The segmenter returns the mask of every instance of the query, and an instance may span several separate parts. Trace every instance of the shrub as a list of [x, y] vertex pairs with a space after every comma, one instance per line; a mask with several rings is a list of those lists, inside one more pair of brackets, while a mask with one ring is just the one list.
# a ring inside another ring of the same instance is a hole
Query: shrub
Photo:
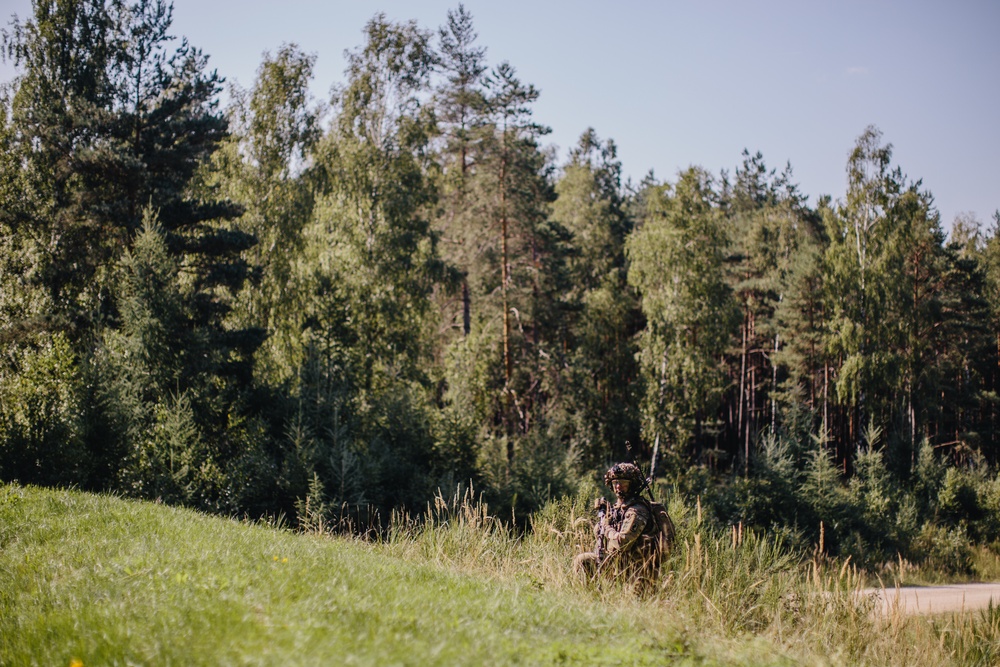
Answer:
[[938, 494], [937, 502], [939, 517], [943, 520], [950, 523], [964, 523], [981, 519], [982, 513], [976, 488], [977, 480], [974, 472], [951, 467], [946, 470], [943, 484]]
[[192, 404], [185, 392], [155, 406], [153, 422], [144, 437], [134, 442], [132, 452], [122, 472], [122, 481], [131, 494], [141, 497], [161, 500], [168, 503], [193, 505], [206, 509], [215, 509], [217, 500], [225, 483], [221, 470], [211, 455], [200, 430], [194, 419]]
[[985, 542], [992, 542], [1000, 539], [1000, 473], [997, 473], [994, 477], [982, 480], [978, 486], [978, 496], [982, 511], [982, 518], [975, 525], [976, 534], [979, 540]]
[[85, 485], [90, 470], [83, 434], [82, 380], [75, 358], [65, 337], [60, 334], [42, 337], [36, 346], [15, 347], [7, 353], [8, 362], [0, 371], [0, 478], [24, 483]]
[[850, 503], [856, 510], [853, 523], [858, 534], [855, 543], [860, 547], [854, 554], [858, 561], [870, 563], [892, 559], [910, 543], [917, 526], [915, 501], [905, 495], [896, 479], [888, 470], [882, 450], [867, 448], [858, 453], [855, 462], [856, 472], [849, 484]]
[[951, 575], [967, 575], [972, 573], [973, 552], [964, 529], [959, 527], [950, 529], [931, 523], [926, 523], [911, 545], [911, 559], [919, 562], [927, 569], [942, 572]]

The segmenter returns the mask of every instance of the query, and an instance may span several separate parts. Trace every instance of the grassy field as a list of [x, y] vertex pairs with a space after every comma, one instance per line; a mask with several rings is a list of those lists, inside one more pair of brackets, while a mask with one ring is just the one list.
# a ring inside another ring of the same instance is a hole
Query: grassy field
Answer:
[[929, 619], [877, 618], [842, 594], [861, 583], [849, 568], [810, 570], [766, 538], [704, 535], [683, 507], [671, 507], [680, 520], [682, 543], [674, 554], [660, 590], [641, 600], [621, 585], [585, 586], [571, 577], [568, 562], [589, 533], [579, 511], [569, 500], [553, 504], [537, 518], [528, 537], [516, 536], [471, 498], [440, 501], [420, 523], [396, 516], [390, 537], [378, 543], [321, 534], [307, 535], [157, 505], [83, 493], [0, 485], [0, 664], [5, 665], [684, 665], [897, 665], [996, 664], [999, 614]]

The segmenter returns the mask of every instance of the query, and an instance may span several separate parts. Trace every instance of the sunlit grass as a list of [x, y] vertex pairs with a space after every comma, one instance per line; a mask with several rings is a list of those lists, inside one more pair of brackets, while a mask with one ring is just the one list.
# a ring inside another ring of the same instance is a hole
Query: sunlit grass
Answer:
[[672, 503], [680, 537], [656, 592], [640, 598], [618, 581], [588, 587], [572, 575], [568, 562], [593, 539], [585, 504], [569, 498], [553, 503], [535, 517], [531, 530], [519, 535], [472, 494], [440, 497], [422, 518], [396, 516], [382, 543], [325, 535], [307, 535], [150, 504], [80, 493], [0, 486], [0, 664], [367, 665], [723, 664], [898, 665], [972, 664], [996, 655], [996, 613], [932, 619], [872, 614], [872, 606], [849, 595], [863, 583], [850, 564], [802, 563], [767, 535], [705, 530], [691, 509]]
[[[5, 486], [0, 499], [0, 664], [145, 664], [430, 664], [451, 665], [583, 663], [613, 659], [627, 664], [656, 663], [664, 650], [624, 612], [598, 606], [583, 596], [551, 597], [521, 577], [486, 577], [467, 574], [441, 560], [400, 557], [396, 548], [348, 539], [304, 535], [198, 515], [189, 511], [84, 494]], [[608, 637], [618, 640], [612, 647], [603, 644]]]

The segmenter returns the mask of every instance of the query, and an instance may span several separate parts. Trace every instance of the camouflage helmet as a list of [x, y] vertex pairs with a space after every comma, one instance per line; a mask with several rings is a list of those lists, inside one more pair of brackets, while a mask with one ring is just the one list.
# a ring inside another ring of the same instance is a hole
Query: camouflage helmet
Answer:
[[637, 492], [643, 485], [645, 481], [645, 477], [639, 468], [635, 465], [631, 463], [618, 463], [611, 467], [605, 474], [604, 481], [607, 486], [611, 486], [612, 480], [626, 480], [630, 482], [630, 491]]

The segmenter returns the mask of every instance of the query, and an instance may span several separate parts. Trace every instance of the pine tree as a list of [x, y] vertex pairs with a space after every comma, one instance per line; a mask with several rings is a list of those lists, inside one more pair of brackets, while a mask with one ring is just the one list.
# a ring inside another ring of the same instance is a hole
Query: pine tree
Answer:
[[172, 8], [162, 0], [139, 0], [133, 3], [75, 1], [35, 4], [35, 16], [4, 33], [4, 52], [25, 72], [16, 82], [11, 107], [14, 136], [11, 147], [24, 167], [20, 190], [4, 189], [15, 201], [5, 202], [20, 249], [37, 257], [31, 271], [48, 304], [42, 316], [76, 330], [109, 315], [109, 269], [141, 224], [142, 209], [149, 204], [158, 210], [162, 226], [170, 233], [172, 251], [193, 255], [192, 265], [207, 286], [237, 286], [246, 273], [232, 255], [253, 241], [233, 231], [206, 224], [209, 220], [234, 217], [239, 211], [225, 202], [189, 196], [188, 186], [196, 170], [225, 136], [226, 122], [214, 108], [222, 79], [207, 70], [207, 58], [185, 42], [171, 52], [168, 47]]
[[464, 181], [470, 166], [470, 162], [476, 130], [482, 126], [486, 103], [482, 83], [487, 67], [485, 63], [486, 48], [474, 46], [478, 36], [473, 27], [471, 15], [460, 2], [457, 10], [448, 10], [446, 25], [439, 29], [439, 67], [445, 75], [445, 82], [436, 90], [435, 103], [445, 140], [441, 155], [446, 156], [445, 170], [454, 174], [455, 189], [461, 194], [464, 190]]
[[[232, 298], [250, 274], [242, 254], [256, 239], [231, 223], [240, 209], [214, 195], [210, 188], [193, 188], [196, 173], [225, 137], [226, 122], [216, 109], [222, 79], [207, 69], [207, 58], [185, 42], [170, 49], [171, 6], [161, 0], [99, 2], [71, 0], [56, 3], [36, 2], [33, 17], [4, 33], [4, 51], [24, 72], [14, 83], [8, 143], [21, 173], [0, 173], [0, 196], [4, 197], [3, 245], [15, 251], [20, 259], [0, 265], [4, 296], [12, 286], [25, 296], [3, 302], [1, 326], [5, 335], [27, 344], [54, 331], [66, 331], [80, 365], [96, 379], [108, 379], [103, 342], [122, 336], [135, 342], [134, 369], [117, 367], [123, 378], [147, 363], [142, 355], [177, 350], [156, 367], [151, 386], [135, 394], [141, 406], [161, 401], [168, 383], [174, 392], [189, 387], [192, 416], [221, 461], [231, 456], [236, 438], [227, 429], [240, 410], [235, 407], [251, 383], [252, 355], [263, 337], [259, 328], [232, 328], [224, 322]], [[178, 268], [185, 309], [180, 320], [164, 314], [181, 335], [174, 341], [159, 341], [155, 327], [138, 332], [128, 330], [135, 318], [119, 279], [123, 259], [129, 256], [146, 210], [156, 211], [167, 255]], [[102, 472], [80, 484], [112, 487], [123, 446], [135, 443], [111, 435], [133, 436], [95, 389], [84, 407], [88, 449]], [[170, 347], [183, 340], [185, 348]]]
[[779, 423], [779, 372], [784, 373], [775, 359], [789, 340], [783, 336], [775, 317], [776, 311], [788, 295], [793, 264], [804, 261], [799, 255], [812, 241], [815, 234], [804, 200], [792, 180], [790, 165], [780, 174], [767, 168], [760, 153], [752, 156], [744, 150], [742, 166], [736, 169], [735, 183], [726, 189], [723, 204], [733, 240], [733, 253], [727, 267], [735, 294], [741, 304], [742, 322], [731, 371], [734, 378], [735, 419], [732, 430], [746, 473], [749, 465], [751, 445], [763, 430], [777, 431]]
[[460, 4], [457, 10], [448, 12], [446, 25], [438, 29], [439, 49], [437, 68], [445, 78], [436, 88], [433, 103], [442, 139], [436, 153], [440, 166], [439, 209], [434, 224], [442, 239], [441, 253], [444, 259], [462, 273], [460, 291], [456, 298], [455, 290], [443, 290], [436, 297], [446, 327], [460, 330], [463, 336], [468, 336], [472, 328], [473, 289], [469, 286], [479, 284], [478, 274], [485, 227], [481, 220], [474, 178], [481, 155], [480, 146], [486, 121], [486, 98], [484, 83], [486, 48], [476, 46], [477, 35], [473, 27], [471, 14]]
[[[502, 422], [508, 435], [527, 431], [531, 425], [535, 397], [530, 395], [539, 378], [534, 372], [541, 332], [537, 322], [529, 318], [540, 311], [538, 299], [541, 295], [542, 263], [552, 256], [544, 246], [558, 240], [558, 230], [552, 230], [557, 236], [543, 236], [541, 225], [546, 219], [544, 207], [551, 197], [544, 158], [538, 150], [536, 139], [548, 132], [548, 128], [533, 122], [531, 105], [540, 95], [533, 85], [525, 85], [517, 78], [515, 69], [506, 61], [492, 69], [486, 83], [489, 116], [487, 161], [482, 166], [482, 175], [492, 182], [492, 201], [487, 204], [493, 235], [496, 273], [491, 281], [499, 295], [503, 381], [503, 407]], [[513, 440], [508, 440], [507, 460], [512, 463], [514, 455]]]
[[100, 456], [118, 455], [122, 459], [112, 468], [116, 476], [115, 485], [130, 494], [196, 505], [208, 509], [232, 509], [239, 496], [235, 489], [238, 480], [230, 478], [231, 469], [245, 464], [246, 455], [257, 456], [239, 434], [242, 406], [251, 385], [234, 350], [239, 333], [222, 329], [217, 319], [205, 319], [197, 284], [184, 279], [183, 261], [169, 253], [169, 237], [152, 211], [147, 208], [142, 229], [122, 258], [115, 295], [121, 320], [118, 329], [105, 328], [90, 371], [97, 382], [94, 419], [103, 436]]
[[[101, 222], [102, 205], [87, 195], [93, 186], [91, 174], [99, 168], [104, 154], [97, 137], [109, 135], [109, 111], [117, 101], [112, 79], [114, 21], [102, 3], [81, 1], [34, 4], [35, 17], [22, 23], [15, 19], [3, 33], [3, 56], [24, 72], [13, 82], [13, 95], [9, 103], [10, 125], [6, 135], [5, 155], [9, 156], [2, 177], [0, 210], [4, 219], [4, 247], [21, 260], [3, 262], [4, 328], [12, 335], [19, 331], [59, 329], [72, 331], [80, 326], [80, 318], [103, 300], [95, 276], [108, 253]], [[18, 304], [7, 301], [14, 293], [26, 296]]]
[[642, 314], [635, 294], [626, 281], [625, 242], [631, 226], [625, 207], [621, 181], [621, 168], [613, 141], [601, 143], [593, 130], [588, 130], [581, 137], [555, 187], [557, 196], [550, 215], [571, 233], [573, 253], [567, 258], [568, 290], [562, 328], [566, 363], [571, 372], [566, 399], [575, 424], [574, 444], [593, 466], [602, 462], [610, 455], [625, 456], [625, 441], [639, 443], [638, 402], [639, 396], [635, 338], [642, 325]]

